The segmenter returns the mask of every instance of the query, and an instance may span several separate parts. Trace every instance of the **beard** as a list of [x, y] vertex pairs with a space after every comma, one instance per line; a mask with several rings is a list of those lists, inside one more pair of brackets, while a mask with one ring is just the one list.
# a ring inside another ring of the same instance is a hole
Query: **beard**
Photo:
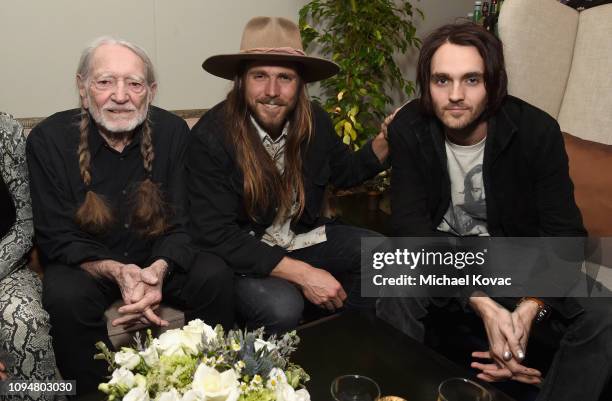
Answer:
[[[458, 131], [474, 126], [478, 124], [485, 110], [487, 104], [486, 100], [472, 106], [462, 103], [455, 104], [450, 103], [443, 106], [435, 105], [435, 113], [438, 118], [444, 125], [447, 129]], [[458, 108], [462, 111], [456, 110]]]
[[[140, 110], [131, 104], [121, 106], [114, 104], [110, 100], [100, 108], [95, 103], [92, 97], [88, 94], [89, 112], [97, 125], [103, 128], [105, 132], [110, 136], [118, 139], [130, 134], [133, 130], [145, 121], [148, 113], [149, 99], [144, 103]], [[120, 112], [129, 112], [129, 116], [123, 116], [119, 114], [114, 118], [108, 116]]]
[[266, 97], [255, 100], [254, 104], [250, 104], [249, 107], [251, 114], [260, 126], [268, 133], [280, 133], [284, 126], [290, 114], [295, 107], [295, 102], [290, 104], [274, 97]]

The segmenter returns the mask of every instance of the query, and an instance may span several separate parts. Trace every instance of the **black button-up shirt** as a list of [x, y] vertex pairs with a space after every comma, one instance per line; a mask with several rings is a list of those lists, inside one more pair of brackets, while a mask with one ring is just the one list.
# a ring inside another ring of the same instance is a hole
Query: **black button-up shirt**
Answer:
[[[162, 109], [151, 107], [149, 112], [155, 156], [153, 163], [152, 180], [160, 186], [171, 212], [170, 219], [171, 227], [164, 235], [153, 239], [144, 238], [130, 227], [130, 219], [133, 209], [131, 198], [139, 184], [147, 177], [140, 149], [141, 136], [140, 129], [136, 132], [132, 141], [122, 152], [118, 152], [109, 146], [95, 127], [91, 127], [89, 137], [92, 182], [89, 189], [83, 182], [80, 174], [77, 151], [79, 140], [79, 110], [70, 110], [54, 114], [35, 127], [28, 137], [27, 154], [30, 176], [36, 240], [43, 257], [43, 263], [56, 262], [69, 265], [78, 265], [82, 262], [109, 259], [125, 263], [132, 263], [145, 267], [157, 259], [166, 259], [174, 266], [184, 270], [189, 268], [192, 256], [189, 237], [186, 232], [184, 160], [188, 134], [188, 128], [184, 120]], [[88, 189], [103, 197], [109, 203], [115, 219], [113, 225], [103, 234], [93, 235], [82, 230], [75, 222], [75, 213], [83, 202]]]

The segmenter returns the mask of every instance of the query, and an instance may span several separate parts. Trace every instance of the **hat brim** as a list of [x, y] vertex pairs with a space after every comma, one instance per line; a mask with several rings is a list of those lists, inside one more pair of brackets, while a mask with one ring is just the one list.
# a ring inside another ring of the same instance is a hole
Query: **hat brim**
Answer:
[[216, 76], [229, 80], [233, 80], [238, 73], [242, 63], [246, 61], [274, 61], [293, 62], [301, 64], [303, 67], [300, 74], [303, 80], [307, 83], [319, 81], [331, 77], [339, 72], [340, 68], [337, 64], [331, 61], [315, 57], [273, 53], [237, 53], [239, 54], [216, 55], [210, 57], [203, 62], [202, 67], [204, 70]]

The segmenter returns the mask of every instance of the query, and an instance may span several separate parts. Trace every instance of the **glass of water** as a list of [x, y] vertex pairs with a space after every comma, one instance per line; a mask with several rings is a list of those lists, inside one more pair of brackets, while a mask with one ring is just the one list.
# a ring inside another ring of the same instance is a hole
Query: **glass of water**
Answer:
[[377, 401], [380, 397], [380, 388], [375, 381], [368, 377], [360, 375], [343, 375], [334, 379], [331, 385], [331, 392], [332, 396], [335, 401]]
[[491, 401], [492, 399], [491, 394], [481, 385], [473, 381], [463, 378], [451, 378], [444, 381], [439, 385], [438, 392], [438, 401]]

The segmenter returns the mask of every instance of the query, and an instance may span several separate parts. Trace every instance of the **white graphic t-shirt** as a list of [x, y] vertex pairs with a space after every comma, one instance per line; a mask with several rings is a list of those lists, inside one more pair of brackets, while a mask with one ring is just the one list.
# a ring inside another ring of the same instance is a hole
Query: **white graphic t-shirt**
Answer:
[[481, 236], [488, 236], [485, 192], [483, 178], [483, 160], [486, 137], [475, 145], [463, 146], [455, 144], [446, 139], [445, 144], [448, 170], [451, 184], [451, 203], [442, 221], [437, 228], [440, 231], [451, 233], [455, 235], [464, 236], [476, 235]]

